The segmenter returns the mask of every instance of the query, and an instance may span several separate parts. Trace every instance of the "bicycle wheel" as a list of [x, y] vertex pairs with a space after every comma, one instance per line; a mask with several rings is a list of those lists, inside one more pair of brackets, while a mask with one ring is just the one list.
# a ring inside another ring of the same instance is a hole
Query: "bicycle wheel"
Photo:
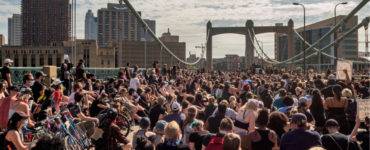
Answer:
[[129, 119], [125, 116], [121, 114], [118, 114], [116, 121], [117, 126], [121, 129], [123, 134], [127, 137], [130, 132], [131, 128], [131, 124]]
[[81, 148], [81, 147], [78, 143], [76, 139], [72, 136], [66, 136], [64, 139], [65, 146], [65, 150], [83, 150], [83, 148]]

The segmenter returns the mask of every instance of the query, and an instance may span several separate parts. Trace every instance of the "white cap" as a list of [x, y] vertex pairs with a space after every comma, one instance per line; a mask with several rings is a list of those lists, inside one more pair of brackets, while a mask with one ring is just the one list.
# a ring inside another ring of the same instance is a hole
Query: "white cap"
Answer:
[[14, 63], [13, 62], [13, 60], [12, 60], [8, 58], [4, 60], [4, 64]]
[[329, 80], [335, 80], [336, 78], [337, 77], [333, 74], [330, 74], [328, 77]]
[[58, 85], [62, 83], [63, 82], [59, 79], [55, 79], [52, 83], [52, 85]]
[[174, 111], [179, 111], [181, 109], [181, 105], [177, 102], [173, 102], [171, 105], [171, 110]]

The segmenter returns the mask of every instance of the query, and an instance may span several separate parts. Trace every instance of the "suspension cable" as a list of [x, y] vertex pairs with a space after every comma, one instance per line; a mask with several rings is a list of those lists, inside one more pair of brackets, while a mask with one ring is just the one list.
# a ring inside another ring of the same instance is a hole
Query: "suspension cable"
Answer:
[[[149, 32], [149, 33], [154, 39], [155, 40], [160, 43], [160, 44], [164, 49], [166, 51], [173, 57], [179, 61], [180, 62], [187, 65], [194, 65], [198, 63], [203, 58], [204, 54], [204, 50], [202, 50], [202, 53], [198, 60], [194, 62], [190, 63], [185, 61], [178, 57], [162, 42], [149, 27], [148, 25], [141, 17], [128, 0], [123, 0], [124, 2], [137, 19], [140, 21]], [[120, 0], [120, 4], [122, 4], [122, 0]], [[207, 42], [209, 37], [207, 35]], [[208, 30], [207, 32], [209, 32]]]
[[[280, 62], [279, 61], [272, 59], [265, 53], [260, 45], [258, 40], [256, 36], [255, 37], [255, 32], [253, 27], [252, 29], [252, 33], [254, 36], [254, 40], [255, 38], [258, 47], [261, 51], [264, 56], [269, 60], [272, 62], [276, 63]], [[252, 37], [250, 33], [250, 29], [248, 29], [248, 30], [250, 37], [251, 39]], [[253, 45], [254, 47], [254, 42]]]
[[255, 46], [254, 43], [254, 39], [253, 39], [251, 34], [250, 29], [248, 29], [248, 33], [250, 38], [249, 38], [251, 42], [254, 49], [256, 49], [256, 51], [257, 55], [261, 57], [264, 61], [271, 64], [275, 64], [276, 62], [271, 61], [269, 58], [265, 59], [263, 59], [263, 57], [259, 52]]

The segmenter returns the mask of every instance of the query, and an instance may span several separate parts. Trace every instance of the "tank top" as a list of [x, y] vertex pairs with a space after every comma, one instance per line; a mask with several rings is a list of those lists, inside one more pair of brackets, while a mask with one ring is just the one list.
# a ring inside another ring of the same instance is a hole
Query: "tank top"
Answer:
[[[8, 150], [16, 150], [16, 148], [14, 144], [10, 141], [9, 141], [5, 138], [4, 137], [5, 143], [5, 149]], [[5, 135], [6, 138], [6, 134], [9, 132], [6, 132]]]
[[256, 129], [256, 133], [257, 131], [261, 138], [259, 141], [255, 142], [252, 141], [252, 149], [261, 150], [270, 150], [274, 147], [274, 143], [269, 139], [270, 130], [264, 130]]

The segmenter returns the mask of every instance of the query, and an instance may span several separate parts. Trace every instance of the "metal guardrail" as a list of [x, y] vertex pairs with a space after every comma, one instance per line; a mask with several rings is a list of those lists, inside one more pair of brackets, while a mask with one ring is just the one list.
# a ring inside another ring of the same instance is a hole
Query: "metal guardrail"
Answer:
[[[29, 73], [35, 74], [36, 72], [40, 71], [44, 68], [40, 67], [11, 67], [12, 76], [12, 80], [14, 84], [21, 84], [24, 74]], [[119, 71], [119, 68], [85, 68], [86, 73], [90, 73], [95, 75], [98, 79], [104, 79], [117, 76]], [[57, 70], [59, 73], [60, 68], [58, 66]]]

